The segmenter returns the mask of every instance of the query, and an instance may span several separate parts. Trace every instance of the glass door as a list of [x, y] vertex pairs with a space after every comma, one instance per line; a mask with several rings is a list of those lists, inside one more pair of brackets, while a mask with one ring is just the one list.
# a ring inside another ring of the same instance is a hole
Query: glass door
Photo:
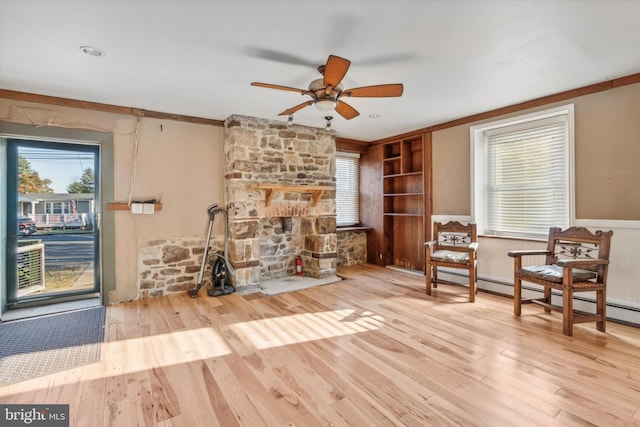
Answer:
[[31, 305], [50, 303], [99, 295], [100, 289], [99, 219], [98, 210], [100, 149], [98, 145], [14, 139], [8, 139], [7, 152], [7, 209], [7, 308], [15, 308]]

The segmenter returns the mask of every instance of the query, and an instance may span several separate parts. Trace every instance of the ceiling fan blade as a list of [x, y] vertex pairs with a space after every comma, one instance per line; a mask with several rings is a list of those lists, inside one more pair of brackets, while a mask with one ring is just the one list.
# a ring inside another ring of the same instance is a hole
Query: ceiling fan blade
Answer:
[[335, 109], [341, 116], [348, 120], [349, 120], [358, 116], [359, 114], [360, 113], [351, 106], [342, 101], [339, 101]]
[[403, 84], [397, 83], [399, 84], [391, 84], [368, 86], [344, 90], [340, 96], [359, 97], [400, 97], [403, 93]]
[[278, 114], [281, 115], [287, 115], [292, 114], [308, 106], [313, 105], [314, 101], [308, 101], [303, 103], [286, 110]]
[[266, 48], [254, 47], [248, 47], [244, 49], [246, 53], [252, 56], [276, 62], [315, 67], [317, 63], [301, 57], [293, 55], [288, 53]]
[[346, 74], [351, 62], [348, 60], [334, 55], [330, 55], [324, 68], [324, 83], [325, 87], [336, 87], [342, 80]]
[[393, 63], [397, 63], [411, 61], [418, 59], [417, 55], [413, 53], [405, 53], [397, 52], [399, 53], [394, 53], [372, 57], [366, 58], [357, 58], [357, 64], [361, 66], [370, 65], [377, 65]]
[[305, 94], [309, 91], [302, 89], [295, 88], [284, 86], [265, 83], [256, 82], [252, 82], [251, 85], [254, 86], [268, 88], [282, 90], [296, 92], [303, 94]]

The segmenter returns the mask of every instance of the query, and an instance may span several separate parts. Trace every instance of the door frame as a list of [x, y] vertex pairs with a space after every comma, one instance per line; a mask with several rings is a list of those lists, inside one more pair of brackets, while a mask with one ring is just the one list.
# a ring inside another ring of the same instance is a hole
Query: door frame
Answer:
[[[78, 299], [98, 296], [101, 291], [101, 277], [100, 230], [99, 209], [95, 209], [94, 213], [92, 233], [94, 239], [92, 246], [93, 272], [93, 287], [89, 289], [69, 290], [41, 294], [37, 293], [22, 297], [18, 296], [19, 292], [17, 284], [17, 272], [14, 267], [18, 262], [17, 258], [18, 236], [16, 232], [18, 225], [16, 216], [9, 215], [7, 219], [7, 267], [6, 271], [7, 279], [5, 290], [7, 294], [7, 306], [12, 309]], [[52, 151], [74, 153], [91, 153], [94, 157], [91, 167], [94, 171], [95, 180], [94, 184], [93, 205], [97, 206], [100, 199], [101, 189], [100, 178], [100, 146], [94, 143], [60, 142], [15, 138], [7, 138], [8, 145], [7, 180], [7, 212], [18, 212], [18, 166], [21, 148], [45, 149]]]
[[[100, 263], [101, 302], [104, 306], [109, 303], [108, 299], [109, 293], [115, 289], [115, 216], [113, 212], [106, 209], [108, 202], [114, 200], [114, 145], [112, 133], [79, 129], [71, 129], [0, 122], [0, 175], [7, 177], [7, 146], [6, 139], [21, 139], [98, 145], [100, 152], [100, 171], [97, 179], [101, 184], [100, 194], [96, 198], [96, 213], [101, 224], [99, 231], [99, 250], [102, 259]], [[8, 194], [6, 188], [0, 188], [0, 270], [6, 272], [7, 262], [7, 215], [13, 214], [7, 211]], [[6, 282], [7, 274], [0, 274], [0, 315], [7, 310]]]

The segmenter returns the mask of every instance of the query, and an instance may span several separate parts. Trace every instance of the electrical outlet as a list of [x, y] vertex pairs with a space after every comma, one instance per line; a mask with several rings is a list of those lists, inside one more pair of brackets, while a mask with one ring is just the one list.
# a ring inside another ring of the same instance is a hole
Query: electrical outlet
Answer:
[[155, 207], [154, 203], [143, 203], [143, 209], [142, 213], [145, 214], [154, 214], [155, 208]]
[[143, 212], [143, 203], [131, 203], [131, 207], [130, 205], [132, 215], [133, 214], [142, 214]]

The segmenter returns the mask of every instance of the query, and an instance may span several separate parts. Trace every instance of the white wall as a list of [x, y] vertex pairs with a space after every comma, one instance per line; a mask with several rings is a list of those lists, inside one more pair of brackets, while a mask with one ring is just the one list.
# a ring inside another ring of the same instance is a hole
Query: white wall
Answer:
[[[65, 128], [103, 131], [113, 134], [113, 172], [101, 178], [113, 182], [114, 198], [106, 202], [127, 202], [132, 191], [132, 173], [136, 172], [136, 182], [132, 197], [142, 199], [154, 198], [162, 202], [162, 210], [153, 215], [132, 215], [127, 211], [115, 211], [115, 222], [111, 229], [102, 231], [115, 235], [115, 283], [107, 298], [110, 304], [137, 298], [137, 290], [139, 241], [145, 239], [196, 236], [205, 236], [209, 221], [206, 208], [213, 203], [224, 203], [223, 183], [224, 169], [223, 141], [224, 137], [223, 127], [167, 120], [141, 118], [137, 162], [135, 152], [136, 117], [20, 101], [0, 99], [0, 121], [38, 126], [42, 129], [53, 128]], [[223, 231], [220, 223], [216, 234]]]

